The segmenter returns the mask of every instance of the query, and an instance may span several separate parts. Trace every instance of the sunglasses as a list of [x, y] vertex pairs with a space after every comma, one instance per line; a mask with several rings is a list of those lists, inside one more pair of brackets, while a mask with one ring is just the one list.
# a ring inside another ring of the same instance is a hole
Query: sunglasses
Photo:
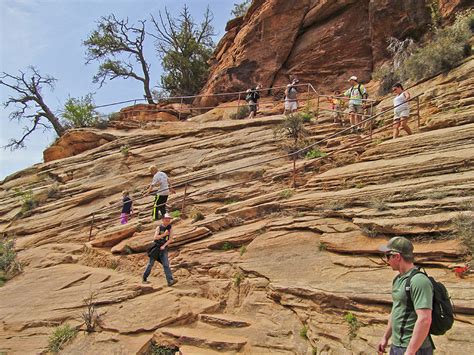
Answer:
[[393, 256], [401, 254], [397, 252], [387, 252], [389, 253], [385, 253], [385, 255], [384, 255], [387, 261], [391, 259], [390, 258]]

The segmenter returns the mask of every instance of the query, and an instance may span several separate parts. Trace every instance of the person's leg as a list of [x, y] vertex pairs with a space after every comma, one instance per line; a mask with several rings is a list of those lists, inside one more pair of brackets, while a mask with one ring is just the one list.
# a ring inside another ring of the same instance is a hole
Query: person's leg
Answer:
[[430, 347], [422, 349], [419, 349], [416, 353], [416, 355], [433, 355], [433, 349], [430, 345]]
[[158, 209], [160, 212], [161, 216], [164, 216], [166, 213], [167, 212], [166, 207], [166, 203], [168, 199], [168, 195], [162, 195], [158, 200], [157, 206], [158, 204]]
[[410, 134], [411, 136], [412, 132], [408, 125], [408, 117], [402, 117], [401, 122], [402, 128], [406, 131], [409, 136]]
[[152, 213], [152, 220], [157, 220], [159, 219], [158, 212], [158, 202], [160, 197], [159, 195], [155, 195], [153, 204]]
[[393, 127], [393, 139], [396, 139], [399, 135], [400, 121], [398, 120], [394, 120]]
[[149, 261], [146, 268], [144, 273], [143, 276], [143, 281], [147, 281], [147, 279], [150, 274], [155, 261], [155, 259], [151, 257], [149, 257]]
[[174, 280], [173, 278], [169, 264], [168, 255], [168, 250], [166, 249], [160, 251], [160, 258], [164, 271], [165, 275], [168, 285], [172, 284]]
[[125, 213], [121, 213], [121, 224], [127, 224], [128, 222], [128, 215]]

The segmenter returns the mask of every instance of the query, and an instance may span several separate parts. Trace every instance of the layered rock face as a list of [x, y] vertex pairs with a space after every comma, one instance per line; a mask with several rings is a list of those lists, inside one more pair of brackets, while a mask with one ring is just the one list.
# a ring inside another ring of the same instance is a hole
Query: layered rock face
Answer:
[[[238, 121], [233, 120], [159, 123], [146, 129], [129, 127], [127, 132], [108, 129], [114, 140], [66, 159], [40, 164], [6, 178], [0, 185], [0, 233], [14, 237], [23, 272], [0, 287], [0, 352], [30, 354], [42, 353], [55, 326], [67, 322], [81, 331], [62, 351], [67, 354], [144, 354], [152, 343], [177, 346], [183, 354], [296, 354], [373, 354], [386, 325], [391, 305], [390, 287], [395, 273], [382, 262], [376, 248], [397, 234], [413, 239], [417, 261], [447, 286], [456, 307], [456, 325], [444, 336], [434, 338], [439, 354], [473, 353], [472, 326], [474, 319], [474, 277], [457, 278], [451, 267], [466, 260], [467, 254], [459, 233], [458, 220], [473, 218], [474, 182], [474, 61], [472, 57], [458, 68], [410, 89], [414, 95], [420, 94], [421, 127], [413, 119], [410, 124], [416, 135], [390, 140], [391, 131], [374, 131], [374, 141], [352, 134], [333, 135], [340, 130], [326, 112], [306, 127], [312, 141], [328, 138], [318, 148], [332, 154], [321, 160], [297, 159], [297, 189], [291, 189], [292, 163], [273, 134], [273, 128], [285, 118], [281, 115]], [[169, 198], [169, 211], [181, 210], [186, 190], [186, 205], [181, 217], [172, 220], [177, 239], [170, 250], [171, 268], [179, 283], [169, 289], [159, 264], [152, 270], [151, 285], [141, 284], [141, 275], [148, 260], [146, 253], [157, 225], [150, 217], [151, 196], [140, 197], [141, 190], [149, 183], [148, 166], [155, 163], [169, 174], [177, 192]], [[85, 310], [84, 300], [93, 293], [100, 320], [94, 333], [86, 333], [81, 315]], [[120, 225], [121, 190], [129, 189], [134, 200], [135, 215], [127, 225]], [[31, 190], [38, 206], [24, 211], [17, 190]], [[392, 120], [391, 113], [376, 118], [377, 128]], [[386, 98], [377, 109], [388, 108], [392, 98]], [[119, 151], [122, 144], [130, 147], [127, 156]], [[199, 210], [204, 218], [193, 218]]]
[[[285, 0], [259, 0], [254, 2], [243, 19], [229, 22], [226, 34], [218, 44], [212, 64], [209, 79], [202, 91], [204, 95], [220, 92], [244, 90], [259, 83], [268, 88], [285, 86], [293, 76], [304, 82], [310, 82], [321, 91], [326, 92], [346, 86], [347, 78], [354, 74], [365, 82], [369, 80], [374, 69], [387, 58], [387, 40], [391, 37], [402, 39], [409, 37], [419, 39], [427, 30], [432, 22], [432, 1], [422, 0], [397, 1], [391, 0], [344, 0], [338, 1], [322, 0], [318, 1], [310, 0], [289, 1]], [[466, 0], [448, 1], [440, 0], [437, 6], [439, 14], [446, 19], [452, 18], [454, 12], [470, 6], [470, 2]], [[213, 97], [205, 97], [196, 100], [196, 104], [203, 106], [215, 105], [218, 98]]]

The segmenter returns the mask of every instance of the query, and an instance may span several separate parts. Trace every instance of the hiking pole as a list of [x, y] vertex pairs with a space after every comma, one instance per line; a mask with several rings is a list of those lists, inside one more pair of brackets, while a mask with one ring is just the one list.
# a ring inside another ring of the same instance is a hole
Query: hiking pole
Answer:
[[91, 240], [92, 232], [93, 227], [95, 218], [95, 213], [92, 214], [92, 219], [90, 227], [89, 236], [89, 240], [88, 238], [89, 242]]
[[320, 96], [318, 93], [317, 98], [316, 114], [316, 119], [320, 118], [319, 117], [319, 112], [320, 100]]

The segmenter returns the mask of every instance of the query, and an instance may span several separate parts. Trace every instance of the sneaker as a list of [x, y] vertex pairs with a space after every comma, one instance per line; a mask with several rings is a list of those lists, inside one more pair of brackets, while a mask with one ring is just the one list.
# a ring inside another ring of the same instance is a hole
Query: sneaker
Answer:
[[147, 279], [142, 279], [142, 283], [145, 284], [149, 284], [152, 282], [145, 280]]
[[172, 280], [169, 284], [168, 282], [168, 286], [171, 287], [177, 283], [179, 281], [175, 280]]

